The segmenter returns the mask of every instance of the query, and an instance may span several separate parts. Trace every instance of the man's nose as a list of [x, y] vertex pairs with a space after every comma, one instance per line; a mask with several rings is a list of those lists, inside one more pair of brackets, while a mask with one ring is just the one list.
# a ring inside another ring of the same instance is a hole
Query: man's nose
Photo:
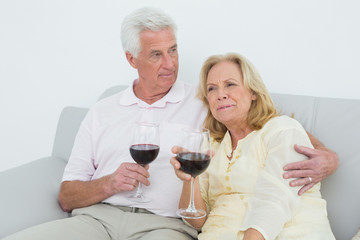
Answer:
[[169, 69], [173, 69], [175, 67], [174, 60], [167, 54], [166, 53], [163, 57], [162, 64], [164, 68]]

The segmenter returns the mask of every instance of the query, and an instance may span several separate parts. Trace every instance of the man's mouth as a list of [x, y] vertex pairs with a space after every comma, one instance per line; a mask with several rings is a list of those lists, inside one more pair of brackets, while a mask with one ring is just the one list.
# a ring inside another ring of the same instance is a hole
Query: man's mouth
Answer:
[[161, 77], [166, 77], [164, 78], [172, 77], [175, 75], [171, 72], [169, 73], [165, 73], [158, 75]]

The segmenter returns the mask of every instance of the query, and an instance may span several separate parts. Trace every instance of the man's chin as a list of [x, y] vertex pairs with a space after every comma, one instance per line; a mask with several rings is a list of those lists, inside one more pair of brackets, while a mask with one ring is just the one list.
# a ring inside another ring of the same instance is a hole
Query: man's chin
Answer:
[[176, 79], [172, 78], [163, 78], [160, 80], [162, 80], [161, 82], [165, 85], [163, 86], [171, 87], [172, 87], [172, 86], [176, 81]]

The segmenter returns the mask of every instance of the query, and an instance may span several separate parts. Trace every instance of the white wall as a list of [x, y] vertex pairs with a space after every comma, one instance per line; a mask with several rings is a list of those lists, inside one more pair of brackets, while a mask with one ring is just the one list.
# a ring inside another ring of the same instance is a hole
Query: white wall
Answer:
[[122, 1], [98, 0], [0, 0], [0, 171], [11, 168], [50, 154], [57, 122], [61, 109], [68, 105], [88, 107], [92, 105], [104, 89], [117, 84], [129, 84], [137, 73], [126, 63], [120, 42], [120, 25], [124, 16], [134, 9], [146, 5], [161, 7], [175, 19], [179, 27], [178, 38], [180, 57], [180, 70], [179, 79], [196, 83], [202, 62], [210, 55], [229, 52], [238, 52], [248, 57], [257, 67], [271, 92], [286, 93], [344, 98], [360, 98], [360, 74], [358, 70], [360, 63], [360, 16], [358, 12], [360, 8], [360, 2], [356, 0], [254, 0], [250, 1], [228, 0], [185, 0], [179, 1], [155, 0]]

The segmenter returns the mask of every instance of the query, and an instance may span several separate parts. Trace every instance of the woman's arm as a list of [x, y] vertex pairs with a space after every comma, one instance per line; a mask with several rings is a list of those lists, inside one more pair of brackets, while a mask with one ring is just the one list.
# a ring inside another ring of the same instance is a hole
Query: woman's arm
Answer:
[[[310, 189], [316, 184], [323, 180], [330, 175], [335, 172], [339, 164], [339, 160], [337, 154], [330, 149], [326, 148], [320, 141], [311, 134], [307, 132], [312, 144], [315, 149], [303, 146], [295, 145], [295, 150], [300, 153], [308, 157], [306, 160], [292, 163], [285, 165], [283, 169], [286, 171], [283, 175], [284, 179], [296, 178], [289, 183], [291, 187], [304, 186], [299, 190], [298, 194], [301, 195], [305, 192]], [[312, 181], [310, 183], [310, 177]]]
[[[298, 210], [300, 206], [300, 199], [297, 193], [300, 187], [289, 187], [290, 180], [287, 180], [282, 177], [283, 173], [283, 166], [291, 162], [301, 161], [305, 159], [305, 156], [297, 153], [293, 148], [294, 143], [299, 143], [305, 146], [311, 147], [310, 141], [303, 130], [297, 125], [286, 122], [279, 121], [272, 129], [267, 129], [267, 133], [263, 139], [263, 150], [266, 154], [264, 163], [265, 167], [260, 170], [254, 190], [254, 196], [249, 201], [247, 210], [242, 224], [239, 230], [244, 231], [252, 229], [257, 230], [266, 239], [275, 239], [278, 234], [282, 231], [284, 224], [290, 220]], [[286, 124], [282, 127], [277, 126], [281, 124]]]

